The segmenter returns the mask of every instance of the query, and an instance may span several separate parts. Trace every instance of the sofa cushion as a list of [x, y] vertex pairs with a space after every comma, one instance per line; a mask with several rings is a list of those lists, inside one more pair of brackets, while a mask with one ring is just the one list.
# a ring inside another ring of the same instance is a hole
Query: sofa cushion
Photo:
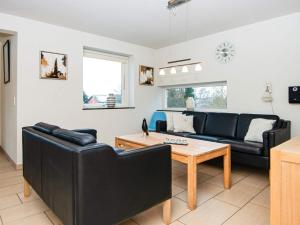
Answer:
[[193, 116], [187, 116], [183, 114], [173, 114], [174, 132], [186, 132], [195, 133], [195, 131], [193, 127]]
[[40, 122], [38, 123], [33, 126], [34, 128], [35, 129], [44, 133], [51, 134], [52, 134], [53, 131], [60, 128], [60, 127], [53, 125], [42, 122]]
[[233, 138], [235, 137], [237, 124], [238, 118], [238, 114], [230, 113], [208, 113], [207, 116], [204, 132], [205, 135], [215, 136], [219, 136], [224, 137]]
[[83, 146], [93, 143], [96, 143], [96, 141], [95, 137], [89, 134], [76, 132], [74, 131], [63, 129], [57, 129], [53, 131], [53, 134], [54, 136], [64, 140], [78, 145]]
[[224, 137], [213, 136], [203, 135], [190, 134], [186, 136], [186, 137], [195, 139], [208, 141], [217, 142]]
[[264, 119], [258, 118], [260, 119], [253, 119], [250, 124], [249, 127], [248, 131], [244, 139], [246, 141], [263, 142], [263, 133], [272, 129], [273, 129], [276, 120], [272, 120]]
[[262, 143], [256, 142], [252, 142], [240, 140], [221, 139], [218, 141], [221, 143], [230, 144], [231, 146], [231, 150], [234, 151], [246, 153], [251, 154], [259, 155], [263, 155], [263, 149], [264, 151], [263, 145]]
[[[236, 135], [237, 139], [241, 139], [242, 140], [244, 139], [246, 135], [250, 124], [253, 118], [254, 119], [261, 118], [266, 119], [279, 121], [279, 117], [275, 115], [271, 115], [255, 114], [240, 114], [238, 120], [237, 129], [237, 133]], [[273, 126], [276, 126], [276, 122], [275, 125]]]

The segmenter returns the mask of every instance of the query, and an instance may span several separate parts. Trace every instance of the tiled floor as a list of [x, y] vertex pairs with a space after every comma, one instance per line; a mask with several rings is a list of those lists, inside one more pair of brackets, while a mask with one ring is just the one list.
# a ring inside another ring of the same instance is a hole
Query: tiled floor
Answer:
[[[179, 163], [173, 162], [173, 176], [172, 225], [233, 225], [269, 225], [269, 186], [268, 177], [265, 173], [247, 168], [233, 168], [232, 177], [233, 185], [230, 190], [224, 190], [223, 183], [222, 168], [210, 165], [199, 165], [198, 172], [198, 208], [192, 212], [187, 208], [186, 199], [186, 167]], [[23, 186], [22, 179], [22, 172], [15, 170], [0, 152], [0, 225], [63, 225], [60, 221], [39, 198], [34, 192], [29, 199], [24, 199], [22, 191]], [[162, 225], [162, 206], [156, 206], [119, 225]]]

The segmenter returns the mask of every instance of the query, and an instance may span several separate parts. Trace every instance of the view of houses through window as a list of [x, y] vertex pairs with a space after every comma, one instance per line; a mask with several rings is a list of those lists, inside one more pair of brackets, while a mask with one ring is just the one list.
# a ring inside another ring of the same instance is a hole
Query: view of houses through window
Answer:
[[92, 51], [85, 51], [83, 59], [83, 102], [85, 107], [106, 107], [107, 98], [109, 94], [113, 94], [116, 98], [116, 106], [122, 106], [126, 104], [127, 100], [125, 91], [125, 87], [128, 71], [128, 57], [121, 56]]
[[166, 89], [166, 108], [177, 108], [181, 109], [186, 107], [186, 99], [189, 97], [193, 97], [195, 101], [195, 108], [200, 110], [203, 109], [227, 109], [227, 82], [217, 82], [219, 83], [214, 83], [201, 85], [192, 87], [174, 87]]

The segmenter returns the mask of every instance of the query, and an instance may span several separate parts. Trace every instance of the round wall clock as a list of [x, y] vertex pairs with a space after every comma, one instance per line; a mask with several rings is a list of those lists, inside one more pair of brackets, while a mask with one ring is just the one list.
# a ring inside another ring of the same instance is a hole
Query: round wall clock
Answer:
[[235, 51], [234, 45], [229, 42], [224, 42], [217, 46], [216, 51], [216, 59], [221, 63], [227, 63], [231, 61], [235, 55], [236, 52]]

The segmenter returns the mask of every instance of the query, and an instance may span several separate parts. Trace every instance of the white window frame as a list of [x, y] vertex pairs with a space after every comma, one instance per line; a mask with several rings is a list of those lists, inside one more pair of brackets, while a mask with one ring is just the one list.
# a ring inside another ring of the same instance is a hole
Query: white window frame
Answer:
[[167, 107], [167, 89], [176, 88], [189, 88], [206, 87], [210, 87], [216, 85], [214, 86], [226, 85], [227, 87], [227, 99], [226, 108], [222, 109], [208, 108], [195, 108], [196, 111], [200, 111], [207, 112], [211, 111], [216, 112], [227, 112], [228, 110], [228, 82], [226, 81], [218, 81], [216, 82], [212, 82], [202, 83], [190, 85], [181, 85], [171, 86], [165, 87], [163, 93], [163, 97], [164, 109], [167, 110], [174, 110], [183, 111], [187, 109], [185, 108], [179, 108], [171, 107]]
[[[120, 108], [129, 107], [129, 56], [127, 55], [123, 55], [116, 53], [109, 53], [107, 52], [94, 50], [84, 49], [83, 52], [83, 57], [95, 58], [98, 59], [112, 61], [118, 62], [122, 63], [121, 85], [122, 104], [116, 104], [116, 108]], [[89, 104], [83, 103], [83, 105], [84, 109], [95, 108], [106, 108], [108, 107], [101, 105], [103, 104]]]

